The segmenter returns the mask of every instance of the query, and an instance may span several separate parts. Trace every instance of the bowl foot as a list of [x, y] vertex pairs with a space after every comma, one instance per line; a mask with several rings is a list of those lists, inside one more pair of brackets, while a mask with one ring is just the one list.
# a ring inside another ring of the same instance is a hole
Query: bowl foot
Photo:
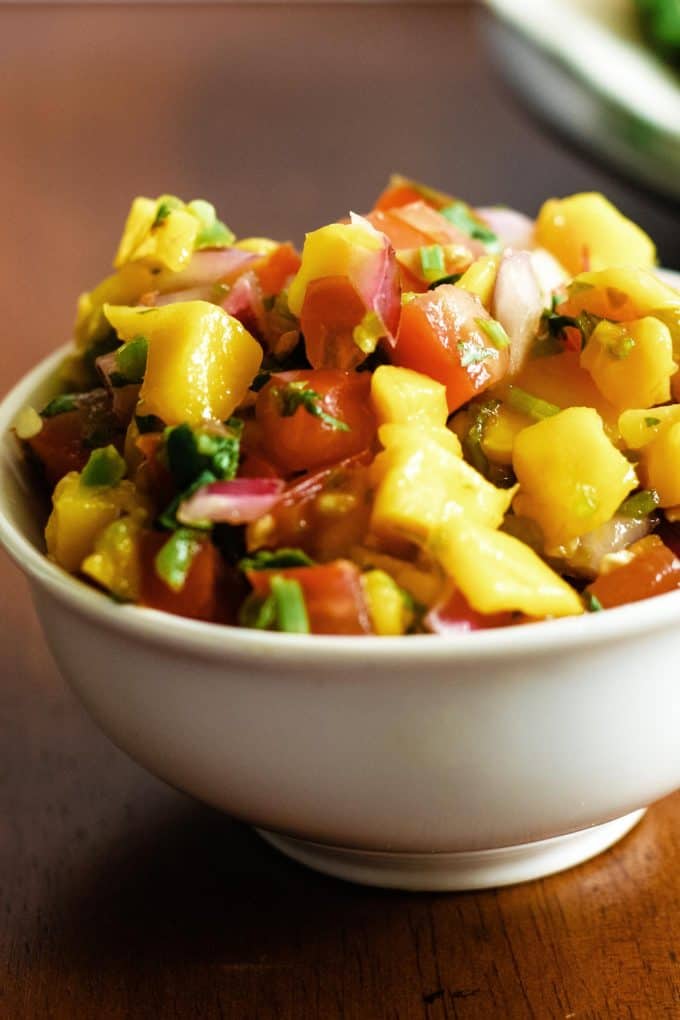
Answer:
[[323, 873], [360, 884], [414, 891], [459, 891], [498, 887], [540, 878], [580, 864], [610, 847], [632, 829], [644, 815], [646, 809], [641, 809], [599, 825], [565, 835], [531, 843], [489, 850], [446, 853], [400, 853], [359, 850], [310, 842], [259, 829], [259, 834], [274, 847], [295, 860]]

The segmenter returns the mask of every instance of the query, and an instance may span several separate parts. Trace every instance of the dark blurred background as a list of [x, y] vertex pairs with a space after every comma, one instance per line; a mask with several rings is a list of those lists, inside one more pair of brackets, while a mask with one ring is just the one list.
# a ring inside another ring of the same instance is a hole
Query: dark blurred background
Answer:
[[77, 295], [107, 272], [132, 195], [168, 193], [212, 199], [235, 232], [301, 240], [303, 232], [348, 212], [367, 209], [392, 170], [399, 170], [479, 203], [507, 203], [533, 214], [546, 196], [600, 188], [656, 238], [664, 264], [680, 267], [677, 211], [625, 184], [536, 123], [515, 99], [494, 68], [485, 37], [485, 10], [461, 3], [246, 5], [60, 5], [0, 7], [0, 179], [3, 208], [3, 242], [0, 253], [6, 357], [0, 381], [3, 390], [49, 348], [68, 339]]

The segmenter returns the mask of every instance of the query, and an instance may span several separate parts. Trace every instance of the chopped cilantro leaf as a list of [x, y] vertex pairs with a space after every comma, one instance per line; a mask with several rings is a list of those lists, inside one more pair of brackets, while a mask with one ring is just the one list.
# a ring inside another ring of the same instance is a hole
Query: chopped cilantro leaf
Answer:
[[285, 417], [291, 417], [301, 407], [311, 415], [317, 418], [330, 427], [339, 431], [350, 431], [350, 427], [345, 423], [327, 413], [323, 408], [321, 395], [309, 387], [306, 381], [296, 381], [288, 383], [283, 386], [274, 388], [273, 394], [278, 403], [280, 416]]
[[41, 417], [48, 418], [72, 411], [77, 409], [77, 397], [72, 394], [64, 394], [54, 398], [44, 407], [40, 413]]
[[618, 513], [620, 515], [636, 519], [642, 519], [655, 511], [660, 506], [660, 498], [658, 493], [654, 490], [641, 490], [626, 499], [619, 508]]
[[649, 428], [653, 428], [657, 425], [661, 424], [661, 419], [654, 417], [645, 417], [644, 421], [645, 425]]
[[465, 202], [457, 201], [451, 205], [439, 210], [440, 214], [470, 237], [483, 243], [489, 251], [500, 251], [501, 246], [497, 235], [479, 219], [475, 217], [470, 208]]
[[239, 563], [239, 568], [244, 571], [252, 570], [283, 569], [293, 567], [312, 566], [314, 562], [309, 556], [300, 549], [288, 548], [281, 548], [273, 551], [265, 550], [259, 550], [251, 556], [242, 559]]
[[506, 332], [501, 323], [494, 319], [485, 319], [480, 317], [473, 320], [497, 349], [502, 349], [510, 346], [510, 340]]
[[603, 611], [604, 608], [598, 598], [593, 594], [588, 592], [584, 595], [585, 605], [588, 612], [598, 612]]

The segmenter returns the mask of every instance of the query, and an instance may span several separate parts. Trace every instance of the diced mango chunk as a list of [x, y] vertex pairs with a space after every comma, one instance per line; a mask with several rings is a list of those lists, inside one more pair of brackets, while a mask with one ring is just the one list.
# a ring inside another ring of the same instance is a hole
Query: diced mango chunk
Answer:
[[424, 606], [430, 606], [441, 597], [445, 583], [444, 576], [439, 567], [434, 561], [419, 565], [368, 547], [360, 546], [352, 548], [351, 558], [363, 568], [388, 572], [398, 585]]
[[628, 265], [653, 266], [656, 260], [655, 246], [649, 236], [602, 195], [598, 193], [580, 193], [561, 199], [550, 199], [543, 204], [536, 222], [536, 241], [554, 255], [570, 273], [575, 274], [587, 267], [597, 270], [612, 266]]
[[513, 383], [532, 395], [562, 408], [570, 406], [591, 407], [595, 409], [605, 422], [609, 429], [615, 432], [619, 413], [615, 407], [607, 401], [595, 384], [590, 374], [579, 364], [579, 354], [574, 351], [567, 351], [558, 354], [529, 359]]
[[361, 576], [362, 586], [374, 632], [380, 635], [400, 635], [405, 633], [413, 620], [413, 612], [408, 608], [403, 595], [395, 581], [384, 570], [374, 569]]
[[127, 263], [145, 260], [177, 271], [187, 264], [194, 249], [194, 244], [201, 225], [199, 219], [184, 207], [184, 203], [174, 196], [164, 195], [156, 199], [141, 197], [135, 198], [130, 209], [114, 261], [114, 267], [118, 268]]
[[505, 611], [518, 611], [535, 618], [575, 615], [583, 613], [583, 606], [577, 593], [534, 552], [528, 546], [504, 532], [496, 531], [468, 518], [456, 518], [448, 521], [433, 534], [429, 549], [455, 583], [473, 609], [485, 614], [493, 614]]
[[434, 528], [450, 517], [465, 514], [492, 527], [499, 527], [513, 497], [514, 490], [498, 489], [460, 458], [434, 441], [424, 437], [417, 447], [393, 447], [378, 455], [372, 469], [372, 476], [377, 485], [370, 528], [377, 534], [394, 535], [418, 542], [426, 541]]
[[499, 255], [484, 255], [475, 260], [459, 279], [455, 285], [477, 296], [485, 308], [490, 311], [491, 302], [499, 266], [500, 259]]
[[672, 507], [680, 504], [680, 423], [677, 422], [668, 426], [644, 449], [640, 468], [646, 487], [657, 491], [662, 508]]
[[618, 426], [622, 438], [629, 449], [634, 450], [640, 450], [653, 441], [660, 433], [673, 424], [680, 422], [680, 405], [675, 404], [663, 407], [656, 407], [652, 409], [633, 409], [624, 411], [619, 418]]
[[481, 441], [481, 448], [486, 457], [493, 463], [503, 465], [511, 465], [515, 440], [524, 429], [532, 425], [532, 420], [525, 415], [502, 404], [495, 414], [491, 415], [483, 429]]
[[406, 425], [411, 424], [430, 426], [445, 426], [448, 414], [445, 386], [426, 375], [409, 369], [390, 365], [381, 365], [374, 372], [371, 381], [371, 400], [379, 424], [393, 423]]
[[434, 441], [458, 457], [462, 457], [462, 450], [460, 442], [456, 434], [445, 426], [434, 426], [408, 425], [393, 423], [387, 423], [379, 427], [378, 436], [381, 443], [385, 448], [399, 447], [413, 449], [419, 448], [424, 440]]
[[121, 339], [127, 341], [142, 334], [148, 341], [148, 354], [146, 371], [140, 392], [143, 413], [156, 415], [169, 425], [185, 422], [194, 425], [212, 421], [224, 421], [230, 416], [245, 395], [261, 363], [263, 350], [242, 324], [219, 307], [204, 301], [188, 301], [151, 309], [106, 306], [105, 314]]
[[664, 314], [658, 316], [659, 312], [670, 312], [680, 307], [680, 293], [649, 270], [626, 267], [616, 267], [597, 271], [583, 272], [574, 279], [568, 289], [568, 299], [559, 309], [569, 315], [576, 316], [584, 312], [614, 321], [628, 321], [654, 314], [666, 321]]
[[142, 521], [139, 514], [123, 516], [109, 524], [98, 536], [94, 544], [94, 550], [82, 561], [81, 570], [87, 575], [122, 601], [137, 601], [139, 597], [140, 583], [139, 538], [142, 529]]
[[595, 528], [611, 518], [626, 497], [638, 484], [634, 468], [605, 435], [602, 420], [594, 409], [583, 407], [571, 407], [522, 431], [514, 441], [513, 466], [521, 488], [514, 502], [515, 514], [528, 517], [537, 522], [542, 529], [547, 550], [551, 552]]
[[590, 374], [603, 396], [618, 409], [633, 408], [648, 408], [670, 400], [670, 379], [677, 369], [673, 356], [672, 340], [668, 327], [658, 319], [649, 316], [629, 322], [600, 322], [593, 331], [580, 357], [580, 363]]
[[334, 223], [323, 227], [306, 235], [302, 256], [302, 264], [288, 291], [288, 305], [292, 313], [297, 317], [301, 315], [305, 294], [308, 286], [312, 281], [334, 276], [353, 278], [353, 270], [362, 253], [383, 251], [385, 242], [381, 234], [361, 224], [353, 223], [348, 224]]
[[81, 485], [79, 472], [71, 472], [62, 478], [56, 487], [53, 496], [53, 508], [46, 527], [45, 534], [48, 556], [71, 573], [79, 571], [84, 560], [93, 550], [98, 535], [111, 523], [123, 514], [144, 513], [146, 508], [132, 482], [124, 480], [111, 487]]

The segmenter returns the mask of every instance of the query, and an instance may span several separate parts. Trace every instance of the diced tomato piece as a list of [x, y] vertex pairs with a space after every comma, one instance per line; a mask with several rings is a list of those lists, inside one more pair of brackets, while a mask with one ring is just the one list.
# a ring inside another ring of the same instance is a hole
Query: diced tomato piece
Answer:
[[224, 619], [224, 611], [220, 603], [220, 586], [222, 578], [222, 564], [220, 553], [207, 538], [193, 560], [183, 588], [178, 593], [169, 588], [156, 572], [154, 562], [155, 557], [168, 538], [170, 534], [150, 531], [142, 534], [140, 546], [141, 578], [140, 604], [169, 613], [204, 621], [216, 621]]
[[290, 486], [267, 516], [265, 531], [259, 521], [247, 529], [248, 548], [252, 551], [264, 545], [270, 548], [287, 547], [300, 547], [316, 560], [324, 562], [348, 556], [353, 548], [362, 542], [368, 529], [370, 513], [368, 462], [371, 454], [365, 453], [316, 473], [304, 476]]
[[282, 243], [261, 261], [255, 264], [254, 270], [259, 280], [262, 291], [265, 296], [275, 295], [285, 288], [291, 277], [295, 275], [300, 267], [301, 257], [291, 243]]
[[247, 452], [243, 458], [238, 470], [238, 477], [247, 478], [263, 478], [280, 477], [280, 472], [269, 460], [255, 452]]
[[417, 248], [429, 245], [433, 243], [430, 235], [398, 216], [395, 209], [385, 211], [379, 210], [369, 213], [365, 218], [378, 230], [386, 235], [396, 250]]
[[374, 206], [374, 210], [383, 211], [402, 206], [422, 200], [423, 197], [415, 187], [407, 184], [389, 185], [381, 194], [378, 198]]
[[629, 550], [635, 557], [628, 563], [599, 576], [586, 590], [587, 594], [594, 596], [605, 609], [641, 600], [680, 588], [680, 559], [664, 543], [657, 535], [651, 535], [630, 546]]
[[443, 634], [509, 626], [517, 621], [511, 612], [505, 612], [488, 615], [480, 613], [472, 608], [459, 590], [454, 590], [443, 604], [434, 607], [425, 618], [425, 624], [427, 629], [435, 633]]
[[145, 458], [137, 469], [135, 479], [136, 485], [150, 497], [159, 511], [167, 506], [176, 494], [176, 486], [173, 478], [167, 466], [159, 455], [163, 445], [163, 434], [154, 432], [141, 434], [137, 439], [135, 445]]
[[[260, 430], [261, 453], [285, 473], [316, 469], [335, 463], [360, 452], [370, 446], [376, 433], [376, 422], [370, 404], [370, 373], [350, 373], [337, 370], [302, 370], [274, 375], [258, 395], [256, 406], [256, 417]], [[292, 415], [283, 415], [282, 395], [287, 385], [294, 382], [303, 383], [321, 398], [314, 403], [324, 412], [348, 427], [344, 430], [326, 422], [300, 405]]]
[[81, 417], [78, 411], [69, 411], [43, 420], [43, 427], [39, 433], [26, 442], [43, 467], [47, 481], [52, 488], [66, 474], [71, 471], [80, 471], [86, 464], [92, 451], [91, 447], [87, 446], [83, 438]]
[[395, 364], [415, 370], [441, 382], [446, 386], [449, 411], [453, 412], [473, 397], [497, 382], [506, 374], [509, 360], [509, 346], [497, 349], [479, 322], [490, 321], [488, 313], [474, 295], [451, 285], [441, 285], [432, 291], [418, 296], [403, 307], [396, 345], [389, 356]]
[[312, 281], [307, 287], [300, 319], [300, 324], [305, 340], [305, 347], [308, 360], [316, 368], [339, 368], [346, 371], [356, 367], [365, 359], [366, 355], [356, 344], [353, 337], [354, 330], [362, 321], [367, 311], [366, 303], [347, 276], [330, 276]]
[[301, 585], [312, 634], [323, 634], [361, 635], [371, 633], [372, 629], [360, 579], [360, 571], [354, 563], [343, 559], [325, 565], [277, 570], [249, 571], [247, 576], [256, 594], [264, 598], [269, 594], [271, 578], [277, 575], [297, 581]]

